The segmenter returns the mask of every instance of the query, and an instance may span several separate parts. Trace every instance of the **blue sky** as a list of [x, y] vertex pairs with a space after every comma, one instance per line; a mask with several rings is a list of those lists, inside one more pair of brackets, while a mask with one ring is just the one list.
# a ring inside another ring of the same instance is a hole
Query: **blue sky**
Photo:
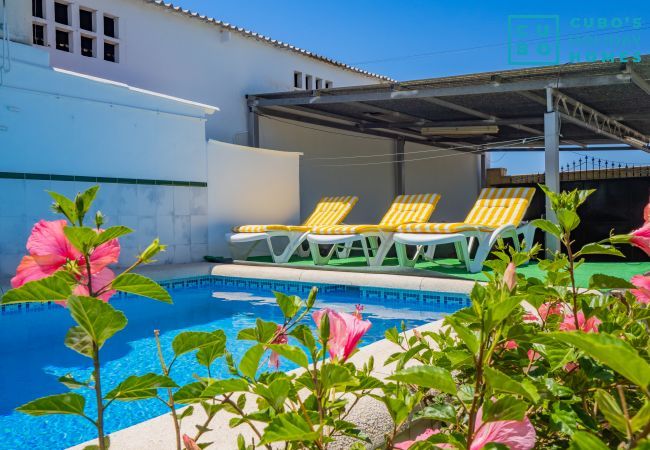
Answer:
[[[650, 54], [650, 2], [635, 0], [613, 2], [597, 0], [587, 2], [564, 0], [488, 2], [484, 1], [384, 0], [325, 0], [309, 1], [287, 0], [176, 0], [176, 4], [362, 68], [401, 80], [424, 78], [525, 67], [526, 61], [545, 60], [552, 63], [634, 54]], [[522, 173], [541, 170], [542, 155], [495, 154], [493, 160], [513, 172]], [[650, 155], [639, 152], [607, 152], [596, 156], [624, 162], [650, 163]], [[563, 154], [562, 163], [573, 161], [578, 155]], [[548, 29], [559, 40], [548, 40], [542, 35]], [[512, 18], [509, 34], [509, 16], [538, 16], [532, 19]], [[508, 46], [512, 40], [518, 40], [519, 46]]]

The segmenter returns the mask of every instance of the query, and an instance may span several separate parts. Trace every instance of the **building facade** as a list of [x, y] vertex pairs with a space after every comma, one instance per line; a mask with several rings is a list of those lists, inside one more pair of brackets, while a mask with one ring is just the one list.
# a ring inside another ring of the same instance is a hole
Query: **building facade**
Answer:
[[240, 28], [157, 1], [149, 0], [31, 0], [31, 9], [23, 12], [29, 15], [33, 44], [49, 51], [52, 66], [125, 83], [129, 85], [219, 107], [221, 111], [209, 118], [206, 129], [208, 138], [239, 144], [247, 144], [247, 120], [245, 94], [379, 83], [385, 79]]

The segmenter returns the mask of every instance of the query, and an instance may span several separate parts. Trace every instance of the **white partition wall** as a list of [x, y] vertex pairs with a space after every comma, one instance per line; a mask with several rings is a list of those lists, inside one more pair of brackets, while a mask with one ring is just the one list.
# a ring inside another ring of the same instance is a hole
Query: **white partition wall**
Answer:
[[286, 152], [241, 146], [215, 141], [209, 141], [207, 149], [208, 155], [209, 235], [209, 250], [212, 255], [228, 255], [229, 251], [223, 236], [234, 226], [245, 224], [300, 224], [300, 203], [299, 152]]

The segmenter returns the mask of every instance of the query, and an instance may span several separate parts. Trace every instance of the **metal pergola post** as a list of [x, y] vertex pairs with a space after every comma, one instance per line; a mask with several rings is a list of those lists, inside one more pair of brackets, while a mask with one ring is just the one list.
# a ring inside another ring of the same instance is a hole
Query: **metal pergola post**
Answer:
[[[554, 109], [553, 94], [551, 88], [547, 88], [547, 108], [544, 117], [544, 133], [545, 155], [545, 184], [552, 192], [560, 192], [560, 179], [559, 146], [560, 139], [559, 126], [559, 114]], [[558, 239], [546, 232], [545, 239], [545, 243], [547, 251], [555, 251], [559, 249], [559, 244]], [[546, 202], [546, 218], [555, 222], [556, 218], [551, 208], [551, 202], [547, 197]]]
[[257, 107], [253, 106], [249, 106], [248, 121], [248, 147], [259, 147], [259, 117]]
[[395, 195], [401, 195], [405, 193], [405, 163], [404, 164], [405, 139], [400, 137], [400, 138], [395, 139], [394, 150], [394, 165], [393, 163], [394, 171], [394, 180], [395, 184], [394, 187]]

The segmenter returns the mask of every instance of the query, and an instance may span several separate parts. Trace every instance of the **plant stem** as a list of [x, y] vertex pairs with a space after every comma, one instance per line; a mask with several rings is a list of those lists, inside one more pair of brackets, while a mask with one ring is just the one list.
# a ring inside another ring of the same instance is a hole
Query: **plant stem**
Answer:
[[99, 349], [96, 343], [94, 341], [92, 344], [93, 355], [94, 375], [95, 380], [94, 387], [97, 405], [97, 419], [96, 423], [98, 435], [98, 445], [100, 450], [106, 450], [104, 431], [104, 406], [101, 385], [100, 370]]
[[[175, 431], [176, 442], [176, 446], [177, 450], [181, 450], [181, 444], [180, 425], [177, 414], [173, 397], [172, 388], [167, 388], [168, 397], [167, 406], [170, 408]], [[154, 332], [156, 343], [158, 356], [162, 369], [164, 375], [169, 377], [169, 369], [166, 364], [164, 358], [159, 337], [160, 331], [156, 329]]]
[[573, 312], [575, 328], [578, 332], [580, 329], [578, 317], [578, 308], [577, 289], [575, 279], [575, 270], [574, 257], [571, 245], [570, 235], [568, 232], [563, 241], [563, 243], [567, 251], [567, 255], [569, 262], [569, 271], [571, 280], [571, 284], [573, 305]]
[[481, 330], [480, 337], [481, 341], [479, 353], [477, 360], [477, 368], [475, 385], [471, 408], [470, 407], [467, 435], [466, 442], [467, 440], [467, 448], [470, 448], [472, 441], [474, 428], [475, 426], [479, 400], [481, 396], [480, 392], [483, 375], [483, 360], [485, 348], [484, 333], [482, 328]]

